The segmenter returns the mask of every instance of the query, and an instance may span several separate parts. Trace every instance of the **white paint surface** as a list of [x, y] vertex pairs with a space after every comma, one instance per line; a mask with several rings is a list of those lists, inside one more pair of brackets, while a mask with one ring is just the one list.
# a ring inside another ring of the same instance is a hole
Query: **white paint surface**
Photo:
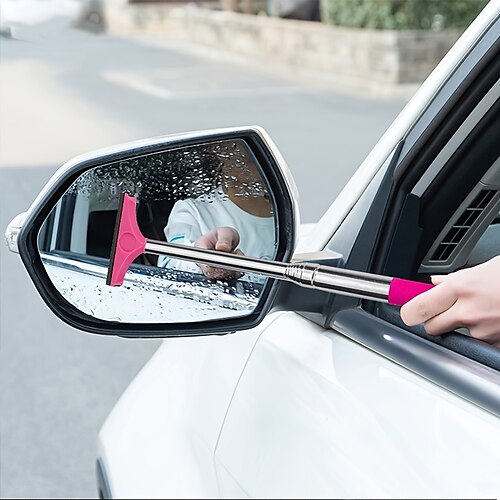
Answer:
[[499, 419], [344, 337], [323, 329], [294, 313], [287, 313], [278, 318], [261, 336], [240, 380], [227, 417], [216, 454], [222, 496], [228, 498], [243, 491], [251, 498], [452, 498], [497, 497], [500, 491], [500, 423]]

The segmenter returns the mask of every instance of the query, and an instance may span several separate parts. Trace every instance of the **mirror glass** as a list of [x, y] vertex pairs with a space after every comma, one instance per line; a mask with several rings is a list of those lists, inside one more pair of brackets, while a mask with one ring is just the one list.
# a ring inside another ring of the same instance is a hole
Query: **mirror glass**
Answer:
[[249, 315], [255, 308], [267, 279], [256, 274], [243, 274], [199, 266], [195, 263], [147, 254], [139, 256], [130, 267], [122, 286], [114, 288], [105, 284], [119, 201], [123, 192], [133, 195], [137, 198], [137, 220], [143, 235], [148, 239], [234, 252], [265, 259], [274, 259], [276, 254], [277, 228], [275, 202], [257, 160], [246, 143], [241, 140], [228, 140], [180, 148], [124, 160], [91, 169], [79, 177], [61, 198], [44, 223], [39, 234], [38, 242], [43, 264], [52, 282], [65, 299], [84, 313], [103, 320], [131, 323], [160, 323], [195, 322]]

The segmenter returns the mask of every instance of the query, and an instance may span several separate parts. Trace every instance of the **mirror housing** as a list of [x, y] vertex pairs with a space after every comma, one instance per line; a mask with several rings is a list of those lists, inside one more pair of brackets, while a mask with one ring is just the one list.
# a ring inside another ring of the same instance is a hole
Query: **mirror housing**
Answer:
[[[283, 159], [264, 130], [258, 127], [243, 127], [174, 135], [125, 144], [75, 158], [58, 170], [23, 217], [12, 222], [6, 235], [11, 250], [18, 248], [22, 260], [37, 290], [50, 309], [61, 319], [73, 327], [92, 333], [116, 335], [127, 337], [162, 337], [222, 334], [254, 327], [262, 321], [273, 303], [279, 284], [270, 278], [265, 285], [254, 309], [245, 316], [205, 320], [198, 323], [188, 322], [168, 323], [124, 322], [97, 318], [77, 307], [66, 298], [54, 284], [41, 257], [39, 247], [39, 236], [42, 226], [58, 203], [72, 185], [89, 170], [150, 155], [174, 151], [180, 148], [203, 146], [222, 141], [244, 141], [257, 161], [261, 172], [274, 199], [274, 215], [276, 219], [276, 261], [289, 262], [294, 252], [299, 225], [296, 190], [293, 180]], [[138, 307], [147, 307], [147, 305], [138, 303]]]

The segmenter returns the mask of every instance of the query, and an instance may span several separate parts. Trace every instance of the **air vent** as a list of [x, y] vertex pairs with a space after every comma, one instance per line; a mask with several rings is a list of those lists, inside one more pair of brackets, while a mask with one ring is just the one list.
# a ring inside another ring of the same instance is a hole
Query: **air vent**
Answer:
[[445, 262], [449, 259], [453, 252], [460, 244], [471, 228], [494, 197], [497, 191], [484, 189], [479, 192], [472, 202], [462, 213], [455, 223], [451, 227], [433, 253], [430, 259], [430, 263], [438, 263]]

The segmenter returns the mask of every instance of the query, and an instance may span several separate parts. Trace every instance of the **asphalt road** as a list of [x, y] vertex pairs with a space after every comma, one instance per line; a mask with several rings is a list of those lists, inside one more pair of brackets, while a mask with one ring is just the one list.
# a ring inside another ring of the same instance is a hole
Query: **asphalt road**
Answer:
[[[313, 222], [319, 218], [403, 106], [404, 101], [378, 100], [339, 94], [312, 82], [298, 81], [271, 68], [203, 51], [179, 42], [129, 40], [72, 29], [70, 21], [59, 19], [41, 24], [17, 25], [14, 40], [0, 38], [0, 184], [2, 188], [0, 220], [1, 229], [18, 213], [26, 209], [53, 172], [68, 159], [83, 152], [121, 142], [177, 132], [229, 126], [255, 124], [263, 126], [273, 138], [289, 164], [300, 191], [300, 206], [303, 222]], [[36, 293], [17, 255], [11, 254], [1, 245], [0, 391], [0, 497], [92, 497], [96, 495], [94, 472], [96, 434], [118, 397], [158, 346], [158, 341], [104, 338], [72, 330], [52, 315]]]

